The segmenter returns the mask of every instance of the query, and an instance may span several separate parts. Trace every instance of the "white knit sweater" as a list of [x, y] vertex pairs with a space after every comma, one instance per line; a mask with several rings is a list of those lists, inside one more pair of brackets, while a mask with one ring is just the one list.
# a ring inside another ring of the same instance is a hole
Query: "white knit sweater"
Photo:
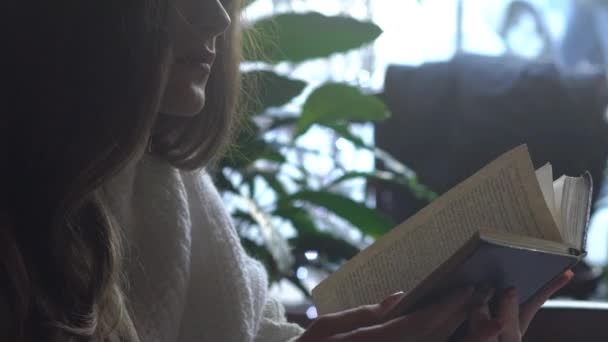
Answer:
[[118, 221], [125, 228], [128, 258], [127, 276], [131, 284], [127, 294], [134, 312], [134, 321], [142, 341], [183, 342], [221, 341], [230, 342], [283, 342], [295, 340], [302, 331], [298, 326], [286, 322], [282, 306], [267, 296], [267, 274], [261, 264], [246, 255], [219, 195], [208, 175], [203, 172], [191, 173], [180, 171], [153, 157], [144, 157], [140, 162], [128, 168], [107, 185], [111, 208]]

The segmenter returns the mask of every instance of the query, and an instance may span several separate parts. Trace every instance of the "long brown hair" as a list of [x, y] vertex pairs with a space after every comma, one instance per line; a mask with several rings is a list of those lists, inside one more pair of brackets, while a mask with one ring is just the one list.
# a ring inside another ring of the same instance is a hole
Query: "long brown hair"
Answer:
[[123, 296], [121, 229], [112, 219], [101, 192], [101, 185], [151, 146], [153, 153], [180, 168], [195, 169], [201, 167], [220, 151], [227, 140], [238, 87], [238, 0], [225, 4], [233, 19], [233, 26], [218, 43], [218, 61], [208, 84], [208, 104], [202, 114], [190, 119], [174, 119], [157, 115], [169, 67], [171, 44], [168, 38], [167, 18], [170, 0], [40, 1], [8, 1], [8, 8], [1, 16], [6, 29], [0, 30], [4, 47], [2, 58], [2, 81], [7, 90], [2, 92], [1, 142], [0, 191], [0, 305], [0, 320], [4, 313], [8, 314], [10, 331], [0, 331], [0, 338], [18, 341], [133, 341], [138, 339]]

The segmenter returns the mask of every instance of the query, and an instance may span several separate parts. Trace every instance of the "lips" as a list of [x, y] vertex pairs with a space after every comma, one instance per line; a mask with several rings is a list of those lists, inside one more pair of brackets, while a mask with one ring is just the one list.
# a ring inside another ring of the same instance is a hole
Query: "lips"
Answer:
[[178, 64], [199, 65], [206, 64], [210, 66], [212, 65], [215, 59], [215, 54], [207, 52], [203, 53], [194, 54], [178, 57], [176, 59], [176, 63]]

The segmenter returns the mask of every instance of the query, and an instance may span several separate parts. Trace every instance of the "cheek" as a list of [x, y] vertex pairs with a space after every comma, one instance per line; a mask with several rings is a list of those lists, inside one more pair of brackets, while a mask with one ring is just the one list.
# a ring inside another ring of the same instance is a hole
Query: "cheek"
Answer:
[[160, 111], [164, 114], [183, 116], [193, 116], [201, 112], [205, 104], [205, 90], [207, 79], [205, 73], [195, 68], [182, 66], [178, 65], [174, 65], [171, 70], [167, 83], [161, 104]]

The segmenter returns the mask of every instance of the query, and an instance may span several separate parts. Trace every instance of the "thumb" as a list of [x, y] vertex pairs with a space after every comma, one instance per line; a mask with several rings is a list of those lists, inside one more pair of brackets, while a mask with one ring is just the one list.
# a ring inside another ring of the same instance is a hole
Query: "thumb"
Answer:
[[406, 294], [399, 292], [387, 297], [379, 304], [367, 305], [344, 311], [326, 315], [320, 317], [312, 323], [305, 334], [311, 338], [315, 337], [320, 338], [348, 332], [364, 327], [372, 326], [381, 323], [385, 314], [391, 310]]
[[541, 292], [536, 295], [525, 304], [522, 307], [520, 314], [520, 328], [523, 335], [526, 332], [534, 316], [544, 303], [547, 300], [556, 292], [568, 283], [573, 278], [574, 274], [572, 271], [568, 270], [550, 283]]

